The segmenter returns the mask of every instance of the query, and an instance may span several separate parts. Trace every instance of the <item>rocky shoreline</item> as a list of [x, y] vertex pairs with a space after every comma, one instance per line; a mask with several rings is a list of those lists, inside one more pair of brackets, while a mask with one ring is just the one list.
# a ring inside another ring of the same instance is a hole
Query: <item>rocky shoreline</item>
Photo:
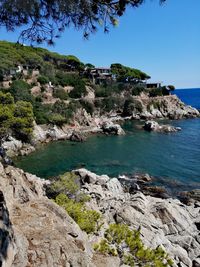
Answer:
[[181, 130], [168, 125], [160, 125], [152, 120], [167, 119], [172, 119], [195, 118], [200, 116], [200, 114], [198, 110], [190, 106], [185, 105], [178, 97], [174, 95], [169, 96], [155, 97], [151, 98], [146, 96], [138, 97], [133, 98], [137, 102], [135, 105], [141, 108], [131, 108], [129, 113], [126, 117], [121, 110], [119, 114], [114, 111], [108, 114], [102, 115], [98, 114], [93, 117], [84, 110], [80, 110], [74, 117], [74, 124], [68, 125], [64, 125], [61, 127], [54, 125], [40, 125], [34, 124], [33, 137], [30, 143], [24, 143], [12, 137], [8, 137], [1, 145], [8, 157], [13, 157], [27, 155], [35, 150], [37, 146], [43, 143], [47, 143], [53, 141], [64, 140], [68, 140], [80, 142], [85, 141], [89, 134], [105, 134], [124, 135], [125, 133], [119, 123], [129, 120], [147, 120], [143, 128], [151, 132], [151, 130], [161, 132], [175, 132]]
[[90, 196], [90, 200], [87, 203], [87, 207], [102, 213], [103, 223], [101, 228], [97, 233], [88, 235], [80, 229], [78, 225], [73, 221], [63, 209], [50, 200], [45, 195], [45, 186], [49, 182], [11, 166], [5, 167], [0, 163], [0, 180], [1, 230], [2, 242], [0, 254], [0, 259], [2, 266], [11, 267], [39, 266], [56, 267], [64, 266], [83, 267], [124, 267], [119, 256], [104, 255], [94, 251], [93, 247], [94, 243], [98, 242], [103, 238], [105, 230], [110, 223], [124, 223], [134, 229], [141, 228], [141, 237], [145, 245], [154, 248], [161, 245], [174, 261], [174, 267], [200, 267], [200, 203], [198, 199], [189, 205], [185, 205], [175, 198], [163, 199], [150, 196], [145, 196], [142, 192], [132, 193], [127, 192], [124, 187], [116, 177], [111, 179], [106, 175], [97, 175], [85, 169], [74, 170], [74, 172], [79, 179], [81, 186], [81, 191]]

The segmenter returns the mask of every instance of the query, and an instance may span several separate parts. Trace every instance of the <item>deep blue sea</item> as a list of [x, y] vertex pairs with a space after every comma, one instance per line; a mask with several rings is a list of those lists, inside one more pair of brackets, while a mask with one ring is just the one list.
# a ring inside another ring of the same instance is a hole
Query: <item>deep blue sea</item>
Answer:
[[[83, 166], [90, 170], [100, 174], [107, 174], [111, 176], [116, 176], [120, 174], [130, 174], [138, 172], [144, 172], [156, 177], [155, 183], [159, 185], [163, 185], [170, 191], [175, 194], [179, 191], [200, 188], [200, 119], [188, 119], [173, 121], [169, 121], [170, 124], [181, 127], [182, 131], [176, 133], [166, 134], [147, 132], [140, 130], [136, 127], [139, 122], [129, 122], [124, 125], [126, 136], [91, 136], [85, 143], [74, 143], [67, 141], [54, 142], [50, 144], [42, 146], [39, 150], [25, 157], [19, 157], [15, 162], [17, 166], [25, 170], [45, 178], [56, 175], [75, 168]], [[183, 90], [175, 90], [175, 92], [184, 102], [197, 108], [200, 108], [200, 89], [185, 89]]]
[[174, 94], [178, 95], [181, 100], [187, 104], [197, 108], [198, 109], [200, 109], [200, 88], [193, 88], [191, 89], [179, 89], [174, 91]]

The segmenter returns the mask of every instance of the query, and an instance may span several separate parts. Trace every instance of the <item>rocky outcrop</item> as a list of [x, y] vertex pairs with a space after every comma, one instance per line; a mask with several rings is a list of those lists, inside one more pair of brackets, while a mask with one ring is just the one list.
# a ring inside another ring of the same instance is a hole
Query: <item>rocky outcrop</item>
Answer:
[[[158, 245], [162, 245], [174, 260], [174, 267], [182, 266], [191, 267], [198, 266], [199, 262], [200, 244], [199, 233], [200, 235], [200, 206], [196, 205], [185, 206], [179, 200], [155, 198], [150, 196], [145, 196], [141, 191], [134, 194], [126, 193], [123, 186], [117, 178], [110, 179], [107, 175], [97, 175], [85, 169], [74, 170], [74, 173], [80, 178], [81, 190], [90, 195], [91, 199], [87, 204], [88, 208], [91, 208], [101, 212], [104, 224], [98, 234], [87, 236], [62, 208], [58, 207], [54, 202], [45, 197], [44, 190], [44, 185], [49, 182], [10, 166], [5, 168], [0, 163], [0, 234], [1, 238], [0, 257], [0, 264], [4, 267], [42, 267], [40, 266], [53, 267], [69, 266], [78, 267], [105, 267], [109, 266], [118, 267], [123, 267], [119, 257], [116, 257], [94, 253], [91, 245], [102, 239], [105, 230], [110, 223], [125, 223], [134, 228], [141, 227], [142, 239], [146, 245], [154, 248]], [[145, 175], [143, 179], [149, 181], [149, 177]]]
[[171, 96], [153, 97], [137, 97], [133, 98], [133, 103], [131, 103], [132, 107], [132, 114], [131, 114], [133, 119], [149, 119], [164, 118], [173, 119], [192, 118], [199, 117], [200, 115], [199, 111], [196, 109], [190, 106], [186, 105], [175, 95], [169, 95]]
[[23, 156], [28, 154], [34, 151], [35, 151], [35, 149], [32, 145], [28, 143], [24, 143], [21, 141], [14, 138], [10, 136], [2, 143], [2, 147], [5, 151], [6, 155], [9, 157], [13, 157], [19, 155]]
[[20, 170], [10, 166], [5, 169], [0, 163], [0, 205], [1, 209], [0, 226], [1, 245], [0, 250], [0, 265], [6, 267], [25, 267], [29, 266], [34, 267], [49, 266], [47, 267], [75, 266], [92, 266], [92, 249], [89, 243], [87, 235], [81, 231], [77, 224], [66, 214], [66, 212], [44, 196], [43, 185], [47, 182], [35, 176], [25, 173]]
[[161, 125], [157, 122], [155, 121], [149, 120], [145, 122], [144, 127], [143, 125], [144, 130], [148, 131], [152, 131], [164, 133], [176, 132], [181, 130], [181, 128], [180, 127], [176, 127], [169, 125]]
[[124, 135], [125, 133], [121, 126], [119, 124], [115, 124], [111, 121], [105, 121], [107, 122], [103, 122], [101, 127], [104, 133], [109, 134], [120, 135]]
[[86, 141], [86, 135], [82, 133], [77, 131], [73, 131], [70, 137], [70, 140], [76, 142], [82, 142]]
[[185, 206], [179, 200], [170, 198], [164, 199], [146, 196], [141, 192], [134, 194], [125, 193], [123, 188], [118, 179], [114, 178], [109, 180], [102, 181], [101, 177], [82, 169], [75, 172], [82, 178], [86, 173], [89, 177], [83, 187], [84, 192], [90, 195], [92, 199], [89, 204], [91, 208], [98, 210], [102, 213], [106, 219], [107, 224], [112, 223], [125, 223], [134, 228], [142, 227], [141, 228], [142, 239], [146, 245], [154, 248], [161, 244], [174, 260], [175, 262], [174, 266], [187, 266], [189, 267], [198, 266], [200, 255], [200, 241], [199, 237], [200, 231], [200, 207], [196, 205]]

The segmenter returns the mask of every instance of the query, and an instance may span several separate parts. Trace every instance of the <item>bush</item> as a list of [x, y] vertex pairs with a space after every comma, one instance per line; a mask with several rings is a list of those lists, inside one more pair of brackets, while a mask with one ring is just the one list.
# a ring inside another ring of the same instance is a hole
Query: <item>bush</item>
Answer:
[[34, 102], [34, 98], [31, 94], [31, 86], [26, 82], [22, 80], [15, 80], [17, 81], [13, 81], [9, 89], [9, 91], [13, 96], [15, 100], [16, 101], [20, 101], [20, 100], [29, 102], [33, 103]]
[[79, 181], [76, 175], [70, 172], [67, 172], [62, 175], [59, 176], [48, 188], [47, 193], [49, 197], [54, 198], [58, 195], [62, 193], [63, 194], [65, 194], [71, 197], [75, 197], [79, 190], [80, 190], [80, 186]]
[[47, 193], [48, 197], [53, 198], [58, 205], [64, 208], [80, 227], [84, 231], [89, 234], [95, 232], [99, 229], [99, 225], [101, 214], [93, 210], [88, 210], [85, 205], [85, 202], [91, 198], [81, 191], [80, 193], [80, 184], [79, 179], [74, 173], [67, 172], [60, 176], [54, 181], [52, 183], [47, 189]]
[[48, 118], [49, 122], [60, 127], [67, 122], [66, 118], [60, 114], [56, 113], [52, 113]]
[[98, 97], [108, 97], [110, 94], [108, 88], [100, 86], [96, 86], [95, 91], [95, 96]]
[[33, 110], [35, 119], [37, 124], [47, 124], [49, 122], [49, 118], [51, 109], [51, 105], [46, 105], [41, 103], [41, 101], [42, 99], [37, 97], [35, 100], [34, 104], [33, 105]]
[[144, 87], [141, 86], [137, 86], [133, 88], [132, 91], [132, 95], [137, 96], [139, 95], [146, 90]]
[[65, 92], [65, 90], [61, 88], [57, 89], [54, 89], [53, 93], [53, 97], [58, 98], [62, 100], [67, 100], [69, 97], [67, 92]]
[[69, 96], [72, 98], [81, 98], [86, 95], [86, 91], [87, 93], [86, 89], [85, 84], [82, 80], [79, 80], [79, 82], [78, 80], [74, 86], [74, 88], [71, 92], [70, 90]]
[[80, 103], [81, 105], [87, 112], [88, 113], [91, 115], [93, 114], [94, 110], [94, 104], [93, 103], [86, 100], [81, 100]]
[[13, 122], [11, 126], [13, 133], [16, 138], [21, 140], [24, 141], [30, 141], [32, 135], [33, 129], [33, 109], [31, 103], [23, 101], [18, 101], [15, 106], [14, 113], [14, 118]]
[[162, 96], [169, 95], [170, 91], [171, 90], [168, 90], [166, 86], [163, 86], [163, 87], [151, 89], [149, 92], [149, 96], [152, 97]]
[[49, 78], [45, 76], [39, 76], [37, 79], [38, 82], [42, 85], [47, 84], [49, 82]]
[[[131, 230], [127, 225], [123, 224], [111, 224], [104, 234], [105, 238], [99, 244], [95, 244], [94, 249], [104, 254], [118, 255], [121, 259], [123, 263], [129, 266], [139, 266], [150, 267], [148, 266], [157, 267], [166, 267], [173, 266], [173, 261], [169, 257], [167, 253], [160, 247], [158, 247], [155, 249], [146, 248], [143, 243], [140, 237], [140, 230]], [[126, 248], [124, 253], [122, 247]]]
[[133, 112], [137, 113], [141, 113], [143, 109], [142, 104], [140, 101], [132, 98], [128, 98], [125, 102], [124, 104], [123, 113], [124, 116], [130, 116], [134, 113]]
[[62, 207], [68, 212], [69, 216], [73, 218], [75, 222], [79, 225], [82, 230], [89, 234], [92, 233], [96, 232], [98, 230], [98, 226], [101, 216], [97, 211], [93, 210], [88, 210], [84, 204], [80, 202], [76, 202], [75, 200], [69, 199], [66, 195], [61, 193], [56, 197], [55, 201], [58, 205]]
[[120, 109], [123, 103], [121, 98], [119, 97], [108, 97], [110, 98], [105, 98], [100, 100], [96, 100], [95, 103], [95, 105], [96, 107], [101, 109], [101, 112], [109, 112], [113, 110], [117, 110]]
[[56, 78], [56, 84], [60, 85], [64, 87], [65, 86], [71, 86], [75, 88], [69, 93], [69, 95], [72, 98], [80, 98], [86, 94], [86, 92], [85, 81], [82, 79], [76, 74], [67, 74], [63, 72], [57, 72], [56, 75], [55, 80]]
[[14, 100], [10, 93], [3, 94], [1, 91], [0, 94], [0, 137], [2, 138], [9, 134], [12, 134], [17, 138], [23, 141], [28, 141], [30, 140], [33, 129], [33, 111], [32, 106], [29, 102], [19, 101], [15, 103], [14, 104]]

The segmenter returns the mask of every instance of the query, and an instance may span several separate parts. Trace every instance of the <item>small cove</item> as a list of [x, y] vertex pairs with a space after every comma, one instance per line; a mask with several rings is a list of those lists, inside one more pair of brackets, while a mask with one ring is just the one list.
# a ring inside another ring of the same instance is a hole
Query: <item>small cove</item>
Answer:
[[27, 156], [17, 158], [15, 161], [16, 166], [21, 168], [40, 177], [46, 178], [60, 174], [66, 171], [81, 167], [84, 167], [99, 174], [107, 174], [113, 177], [122, 174], [130, 174], [144, 172], [156, 177], [155, 184], [165, 186], [171, 191], [175, 193], [180, 190], [188, 190], [200, 188], [200, 119], [186, 119], [188, 120], [171, 121], [170, 124], [181, 127], [182, 131], [176, 133], [166, 134], [147, 132], [137, 129], [138, 122], [126, 122], [123, 126], [126, 132], [126, 136], [114, 136], [94, 135], [89, 137], [85, 143], [75, 143], [68, 141], [60, 141], [41, 146], [37, 151]]

